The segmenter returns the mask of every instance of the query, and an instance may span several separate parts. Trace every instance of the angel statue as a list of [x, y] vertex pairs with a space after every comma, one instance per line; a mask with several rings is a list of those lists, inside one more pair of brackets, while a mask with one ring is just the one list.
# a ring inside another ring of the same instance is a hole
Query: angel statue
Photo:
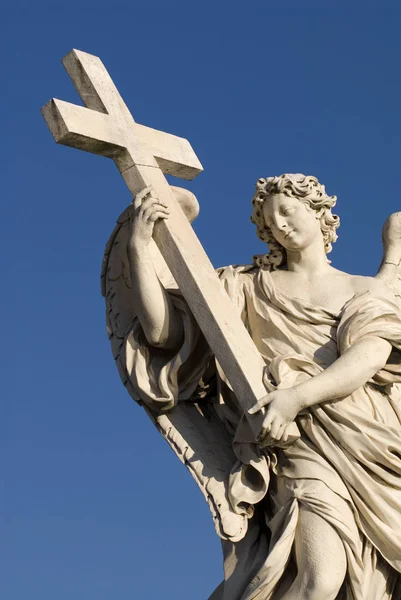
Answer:
[[[120, 218], [106, 248], [103, 270], [103, 290], [107, 306], [107, 326], [120, 375], [130, 394], [143, 407], [176, 454], [188, 468], [208, 501], [223, 549], [225, 578], [209, 600], [376, 600], [401, 599], [401, 404], [398, 385], [401, 381], [401, 212], [391, 215], [383, 230], [384, 258], [377, 277], [354, 276], [336, 269], [326, 257], [337, 238], [339, 219], [332, 211], [337, 197], [328, 195], [317, 178], [296, 173], [258, 179], [251, 218], [259, 238], [268, 244], [269, 253], [255, 257], [252, 265], [230, 266], [218, 270], [219, 278], [264, 360], [266, 393], [249, 412], [262, 415], [260, 435], [255, 437], [220, 366], [211, 351], [172, 276], [152, 240], [154, 223], [169, 218], [168, 205], [149, 188], [144, 189]], [[197, 199], [187, 190], [172, 188], [189, 220], [197, 214]]]

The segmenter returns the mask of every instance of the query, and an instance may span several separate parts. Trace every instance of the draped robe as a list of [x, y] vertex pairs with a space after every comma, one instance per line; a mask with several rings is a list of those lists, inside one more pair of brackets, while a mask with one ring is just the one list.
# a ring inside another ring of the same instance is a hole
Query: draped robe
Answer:
[[[218, 368], [219, 396], [215, 402], [221, 421], [232, 436], [234, 452], [237, 458], [227, 485], [232, 511], [249, 516], [248, 534], [238, 543], [224, 542], [225, 574], [224, 600], [271, 600], [286, 578], [293, 579], [296, 569], [292, 552], [300, 506], [312, 511], [332, 525], [342, 540], [347, 560], [347, 574], [339, 598], [346, 600], [383, 600], [400, 598], [401, 545], [401, 403], [393, 385], [401, 382], [401, 312], [392, 294], [363, 293], [354, 295], [338, 314], [279, 292], [267, 268], [227, 267], [218, 273], [266, 364], [264, 379], [267, 389], [291, 387], [322, 372], [352, 345], [367, 336], [375, 336], [388, 340], [394, 347], [387, 364], [368, 382], [348, 397], [312, 406], [302, 411], [296, 420], [302, 436], [287, 448], [259, 449], [222, 371]], [[190, 401], [212, 355], [197, 325], [178, 290], [171, 289], [173, 302], [184, 323], [185, 338], [178, 352], [155, 350], [147, 345], [137, 320], [127, 335], [125, 346], [125, 358], [128, 377], [143, 401], [154, 410], [165, 411], [175, 406], [177, 402]]]

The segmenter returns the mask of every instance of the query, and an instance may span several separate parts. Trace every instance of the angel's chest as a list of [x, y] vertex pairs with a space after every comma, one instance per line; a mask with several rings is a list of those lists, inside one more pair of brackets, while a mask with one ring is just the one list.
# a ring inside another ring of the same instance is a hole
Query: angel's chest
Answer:
[[342, 285], [335, 281], [319, 280], [311, 282], [298, 281], [291, 278], [277, 278], [275, 281], [275, 287], [277, 292], [284, 297], [292, 298], [307, 307], [318, 307], [332, 314], [339, 314], [345, 305], [353, 295], [353, 289], [348, 285]]
[[[344, 306], [349, 300], [352, 294], [346, 293], [340, 294], [334, 290], [326, 289], [322, 288], [308, 289], [300, 290], [299, 288], [295, 291], [294, 298], [302, 303], [306, 306], [320, 307], [330, 313], [335, 314], [339, 314], [342, 310]], [[290, 293], [288, 289], [287, 293]]]
[[247, 302], [247, 326], [252, 338], [263, 355], [271, 358], [278, 354], [286, 354], [294, 351], [304, 353], [313, 357], [319, 347], [333, 345], [333, 350], [336, 351], [337, 343], [337, 336], [338, 318], [332, 315], [320, 306], [309, 305], [291, 298], [278, 297], [274, 295], [267, 297], [256, 295], [251, 302]]
[[280, 356], [298, 356], [313, 363], [318, 363], [325, 369], [338, 358], [337, 333], [337, 323], [319, 322], [284, 311], [279, 310], [271, 305], [266, 312], [266, 319], [262, 318], [260, 310], [252, 315], [248, 324], [248, 328], [255, 345], [267, 363]]

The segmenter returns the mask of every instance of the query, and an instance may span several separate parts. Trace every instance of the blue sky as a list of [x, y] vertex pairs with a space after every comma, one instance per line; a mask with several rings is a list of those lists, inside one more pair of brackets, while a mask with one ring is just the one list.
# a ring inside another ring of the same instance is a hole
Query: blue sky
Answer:
[[19, 6], [3, 8], [0, 27], [2, 143], [0, 147], [2, 216], [1, 221], [2, 316], [2, 468], [5, 490], [1, 542], [5, 573], [0, 584], [6, 600], [134, 599], [205, 600], [222, 578], [220, 549], [206, 505], [194, 482], [120, 384], [107, 341], [99, 275], [104, 246], [118, 216], [131, 199], [112, 161], [55, 145], [38, 110], [51, 97], [80, 102], [60, 60], [73, 46], [101, 57], [138, 122], [189, 138], [206, 171], [187, 186], [198, 195], [202, 211], [194, 227], [215, 266], [248, 262], [254, 253], [263, 251], [248, 217], [255, 179], [290, 171], [316, 175], [330, 194], [336, 194], [342, 223], [332, 259], [335, 266], [353, 273], [375, 274], [381, 259], [381, 226], [388, 214], [400, 209], [401, 120], [400, 43], [401, 5], [395, 0], [333, 1], [167, 2], [142, 2]]

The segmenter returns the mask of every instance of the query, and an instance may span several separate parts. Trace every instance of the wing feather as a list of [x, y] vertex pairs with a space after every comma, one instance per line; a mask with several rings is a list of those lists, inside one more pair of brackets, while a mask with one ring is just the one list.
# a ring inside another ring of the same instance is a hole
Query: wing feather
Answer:
[[393, 292], [398, 302], [401, 304], [401, 212], [397, 212], [392, 214], [386, 221], [383, 227], [383, 258], [377, 277], [383, 280]]
[[[401, 306], [401, 212], [391, 214], [384, 224], [382, 233], [383, 243], [383, 257], [381, 265], [376, 276], [384, 281], [395, 296], [397, 303]], [[392, 387], [391, 396], [399, 402], [401, 399], [401, 385], [397, 384]]]

